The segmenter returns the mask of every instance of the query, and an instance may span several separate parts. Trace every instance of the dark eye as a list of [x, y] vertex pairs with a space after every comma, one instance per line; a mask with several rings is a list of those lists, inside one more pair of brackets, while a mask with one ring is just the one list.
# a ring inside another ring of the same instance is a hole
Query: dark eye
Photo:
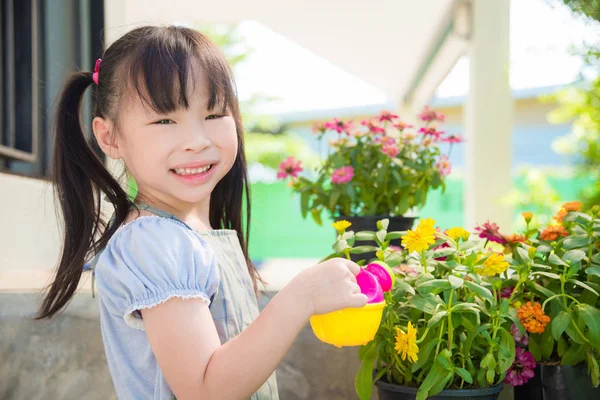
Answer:
[[209, 115], [206, 119], [210, 120], [211, 119], [216, 119], [221, 118], [224, 116], [222, 115]]
[[154, 122], [154, 124], [163, 125], [172, 124], [176, 123], [172, 120], [168, 119], [164, 119]]

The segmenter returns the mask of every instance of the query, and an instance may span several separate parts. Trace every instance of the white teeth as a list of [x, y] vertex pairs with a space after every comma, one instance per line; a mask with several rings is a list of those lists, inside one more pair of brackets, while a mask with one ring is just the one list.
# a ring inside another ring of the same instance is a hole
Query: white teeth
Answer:
[[192, 168], [194, 169], [187, 168], [183, 168], [175, 169], [176, 174], [181, 175], [191, 175], [205, 172], [211, 168], [212, 164], [201, 168]]

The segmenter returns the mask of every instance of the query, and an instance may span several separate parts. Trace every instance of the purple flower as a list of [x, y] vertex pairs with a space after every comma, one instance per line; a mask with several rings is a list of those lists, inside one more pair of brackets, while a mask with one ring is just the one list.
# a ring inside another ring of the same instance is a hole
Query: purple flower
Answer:
[[513, 365], [508, 369], [505, 382], [513, 386], [518, 386], [522, 385], [534, 377], [534, 369], [536, 365], [533, 355], [528, 351], [522, 348], [518, 347], [516, 351], [515, 359]]
[[526, 331], [522, 334], [516, 325], [517, 324], [513, 324], [511, 328], [511, 332], [515, 341], [516, 344], [523, 346], [527, 346], [529, 341], [528, 335]]
[[479, 233], [479, 237], [494, 242], [496, 242], [502, 245], [506, 243], [504, 236], [500, 233], [498, 225], [492, 222], [488, 221], [482, 225], [475, 228], [475, 231]]
[[515, 288], [513, 286], [510, 286], [502, 288], [500, 292], [501, 298], [504, 298], [509, 299], [511, 296]]

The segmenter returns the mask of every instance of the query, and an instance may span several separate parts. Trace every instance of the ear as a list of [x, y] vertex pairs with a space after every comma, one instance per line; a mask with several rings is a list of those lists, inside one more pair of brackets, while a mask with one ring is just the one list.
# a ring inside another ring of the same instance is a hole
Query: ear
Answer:
[[99, 146], [104, 153], [109, 157], [113, 159], [117, 159], [121, 158], [118, 144], [117, 135], [114, 134], [112, 127], [112, 123], [108, 120], [101, 117], [94, 117], [92, 125], [93, 131]]

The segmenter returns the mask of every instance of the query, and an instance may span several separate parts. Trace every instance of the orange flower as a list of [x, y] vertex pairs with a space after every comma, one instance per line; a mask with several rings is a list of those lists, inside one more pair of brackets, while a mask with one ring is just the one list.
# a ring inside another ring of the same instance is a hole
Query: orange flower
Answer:
[[540, 234], [540, 238], [543, 240], [548, 241], [552, 241], [557, 240], [559, 236], [566, 236], [570, 233], [562, 226], [549, 226], [543, 230]]
[[573, 201], [572, 202], [568, 202], [564, 204], [563, 204], [562, 208], [566, 210], [567, 212], [574, 211], [580, 211], [582, 206], [581, 202]]
[[526, 330], [531, 333], [544, 333], [546, 325], [550, 322], [550, 317], [545, 314], [541, 307], [539, 303], [534, 303], [528, 302], [519, 308], [517, 313], [519, 319]]
[[513, 244], [520, 243], [526, 243], [527, 241], [527, 237], [523, 235], [516, 234], [513, 234], [505, 236], [505, 240], [509, 243]]
[[526, 223], [530, 223], [532, 219], [533, 215], [532, 212], [523, 212], [522, 215], [526, 222]]
[[557, 221], [557, 222], [562, 223], [564, 218], [567, 214], [568, 213], [566, 209], [565, 208], [561, 208], [553, 218]]

